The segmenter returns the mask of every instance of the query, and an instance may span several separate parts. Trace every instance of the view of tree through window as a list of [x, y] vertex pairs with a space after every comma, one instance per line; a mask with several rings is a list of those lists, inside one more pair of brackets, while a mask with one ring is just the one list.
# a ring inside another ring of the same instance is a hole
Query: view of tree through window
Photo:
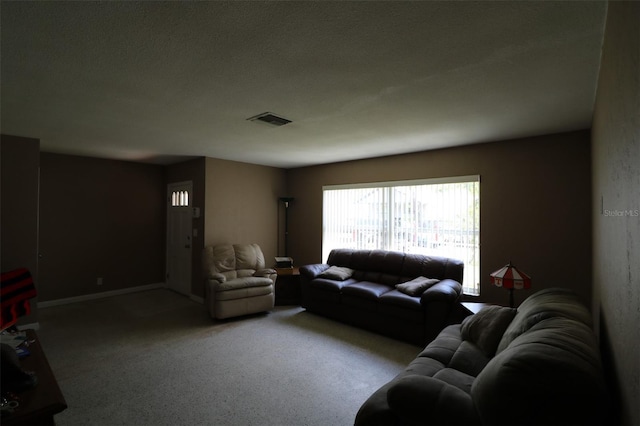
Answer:
[[377, 183], [369, 185], [352, 185], [328, 186], [323, 188], [323, 259], [327, 258], [330, 251], [335, 248], [370, 249], [383, 249], [456, 258], [464, 261], [465, 267], [463, 287], [466, 294], [479, 294], [479, 227], [480, 200], [479, 176], [461, 177], [418, 181]]

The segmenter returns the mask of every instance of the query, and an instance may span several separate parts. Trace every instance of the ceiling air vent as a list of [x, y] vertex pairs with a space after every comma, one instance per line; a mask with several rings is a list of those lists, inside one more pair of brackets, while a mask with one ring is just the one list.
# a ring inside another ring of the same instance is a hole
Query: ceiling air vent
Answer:
[[246, 120], [255, 121], [260, 121], [271, 125], [278, 126], [282, 126], [291, 122], [291, 120], [278, 116], [270, 112], [266, 112], [249, 118]]

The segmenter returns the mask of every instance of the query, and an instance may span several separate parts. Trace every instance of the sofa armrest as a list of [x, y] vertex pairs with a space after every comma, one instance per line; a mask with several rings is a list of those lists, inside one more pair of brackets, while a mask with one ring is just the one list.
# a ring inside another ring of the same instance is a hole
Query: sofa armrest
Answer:
[[460, 283], [451, 279], [444, 279], [431, 287], [424, 292], [421, 297], [421, 305], [425, 312], [424, 323], [424, 343], [427, 343], [434, 339], [438, 334], [449, 322], [455, 307], [462, 294], [462, 287]]
[[219, 273], [211, 273], [206, 276], [206, 279], [212, 282], [220, 284], [226, 282], [226, 278], [223, 274]]
[[277, 273], [275, 269], [269, 268], [264, 268], [256, 271], [253, 275], [255, 277], [265, 277], [271, 279], [275, 284], [275, 282], [277, 278]]
[[444, 279], [432, 286], [423, 293], [421, 297], [421, 303], [423, 306], [431, 302], [447, 302], [452, 304], [459, 299], [462, 293], [462, 285], [458, 282], [451, 279]]
[[429, 376], [408, 375], [399, 379], [389, 389], [387, 393], [387, 401], [396, 416], [409, 424], [426, 424], [449, 425], [479, 424], [479, 420], [471, 396], [462, 390], [443, 381]]
[[301, 295], [301, 306], [306, 309], [312, 310], [314, 302], [311, 293], [311, 287], [310, 283], [320, 274], [331, 266], [327, 264], [309, 264], [299, 268], [300, 275]]
[[273, 274], [276, 274], [276, 270], [271, 268], [262, 268], [264, 269], [259, 269], [255, 272], [253, 276], [260, 277], [268, 277]]
[[308, 280], [312, 280], [316, 278], [320, 274], [326, 270], [331, 266], [327, 264], [309, 264], [311, 265], [306, 265], [299, 268], [300, 274], [302, 276]]

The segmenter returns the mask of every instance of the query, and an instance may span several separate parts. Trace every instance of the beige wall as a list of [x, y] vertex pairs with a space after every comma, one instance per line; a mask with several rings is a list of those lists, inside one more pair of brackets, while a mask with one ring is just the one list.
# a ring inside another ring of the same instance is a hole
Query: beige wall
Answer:
[[[38, 210], [38, 170], [40, 161], [39, 154], [40, 143], [38, 139], [26, 138], [6, 135], [2, 135], [0, 141], [1, 175], [0, 202], [1, 206], [0, 253], [0, 267], [3, 272], [26, 266], [33, 276], [37, 290], [41, 289], [38, 277], [38, 239], [37, 232]], [[37, 301], [42, 297], [35, 297], [31, 302], [32, 313], [19, 321], [20, 325], [29, 324], [37, 322]]]
[[594, 292], [593, 303], [605, 363], [612, 376], [613, 399], [619, 406], [621, 425], [640, 425], [640, 306], [640, 176], [640, 26], [640, 2], [610, 2], [608, 12], [592, 133], [593, 183], [593, 246]]
[[[288, 171], [288, 183], [291, 195], [297, 198], [290, 211], [291, 253], [298, 264], [316, 263], [326, 259], [321, 259], [322, 215], [322, 185], [415, 179], [479, 174], [481, 178], [481, 295], [479, 300], [504, 304], [508, 303], [507, 291], [489, 285], [489, 274], [510, 261], [533, 277], [533, 290], [554, 286], [573, 287], [589, 304], [591, 295], [590, 156], [589, 131], [576, 132], [403, 155], [295, 169]], [[532, 292], [525, 290], [516, 292], [516, 304]]]
[[[201, 208], [201, 218], [193, 220], [199, 236], [193, 239], [192, 292], [195, 296], [204, 296], [202, 275], [201, 252], [205, 244], [256, 242], [263, 248], [269, 266], [278, 250], [279, 226], [283, 213], [279, 208], [278, 197], [286, 195], [285, 170], [275, 168], [208, 158], [201, 158], [165, 167], [129, 162], [39, 152], [35, 147], [35, 181], [37, 185], [37, 162], [41, 162], [40, 225], [41, 262], [39, 285], [39, 301], [48, 301], [164, 282], [166, 234], [166, 189], [168, 183], [190, 180], [193, 184], [194, 206]], [[32, 223], [28, 228], [37, 243], [36, 206]], [[9, 167], [3, 169], [8, 175], [17, 176], [22, 174]], [[103, 278], [103, 286], [96, 285], [98, 276]], [[3, 182], [16, 182], [15, 178], [3, 178]], [[20, 232], [16, 241], [25, 244]], [[37, 204], [37, 187], [33, 198]]]
[[[164, 169], [160, 166], [75, 156], [41, 153], [40, 228], [40, 301], [47, 301], [164, 282], [165, 234], [165, 202]], [[96, 285], [97, 277], [103, 277], [103, 286]]]
[[192, 294], [204, 298], [204, 292], [201, 255], [204, 246], [228, 243], [258, 243], [264, 251], [268, 267], [272, 264], [277, 252], [278, 240], [278, 197], [285, 195], [285, 171], [281, 169], [211, 158], [202, 158], [165, 167], [167, 183], [191, 180], [193, 185], [194, 206], [201, 208], [201, 217], [193, 220], [199, 236], [193, 239]]
[[212, 245], [230, 243], [256, 243], [260, 245], [265, 255], [267, 266], [272, 266], [278, 249], [278, 231], [279, 211], [278, 198], [286, 195], [286, 170], [276, 168], [210, 158], [206, 158], [205, 245]]
[[206, 213], [205, 200], [205, 183], [206, 161], [204, 157], [197, 159], [183, 162], [167, 166], [165, 171], [166, 177], [166, 184], [191, 181], [193, 185], [193, 193], [192, 206], [202, 209], [200, 218], [193, 218], [193, 227], [196, 231], [197, 236], [193, 236], [192, 243], [192, 273], [191, 294], [201, 297], [204, 296], [202, 284], [203, 280], [201, 253], [204, 247], [204, 239], [205, 231], [204, 226]]

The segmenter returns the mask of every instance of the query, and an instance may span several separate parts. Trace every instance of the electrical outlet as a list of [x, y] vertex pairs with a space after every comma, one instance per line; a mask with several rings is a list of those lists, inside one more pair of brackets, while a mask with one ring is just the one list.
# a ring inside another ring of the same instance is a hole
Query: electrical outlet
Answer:
[[99, 286], [103, 285], [103, 279], [102, 277], [98, 277], [97, 280], [97, 285]]

